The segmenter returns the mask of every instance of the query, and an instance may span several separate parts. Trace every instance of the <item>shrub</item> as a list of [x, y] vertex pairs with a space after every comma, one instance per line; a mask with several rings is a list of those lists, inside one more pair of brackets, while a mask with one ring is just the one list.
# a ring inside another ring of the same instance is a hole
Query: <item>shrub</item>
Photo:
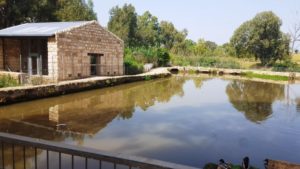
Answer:
[[157, 58], [158, 62], [158, 66], [167, 66], [169, 64], [170, 60], [170, 55], [167, 50], [162, 48], [158, 48], [156, 51], [156, 55], [158, 59]]
[[167, 50], [163, 48], [159, 48], [151, 47], [148, 48], [142, 47], [138, 48], [126, 48], [125, 51], [125, 56], [129, 56], [138, 63], [140, 64], [153, 63], [154, 65], [154, 67], [159, 66], [167, 66], [170, 61], [170, 56]]
[[212, 57], [194, 56], [195, 57], [182, 56], [172, 55], [171, 58], [172, 65], [181, 66], [197, 66], [206, 67], [225, 68], [237, 69], [241, 68], [241, 67], [240, 63], [235, 60], [235, 59], [227, 57]]
[[132, 56], [133, 55], [127, 54], [126, 53], [124, 61], [125, 69], [125, 74], [133, 75], [134, 74], [138, 74], [143, 72], [143, 64], [137, 62]]
[[207, 67], [225, 68], [238, 69], [241, 67], [239, 63], [232, 59], [228, 58], [209, 57], [201, 57], [196, 64], [198, 64], [198, 66]]
[[272, 71], [283, 72], [300, 72], [300, 66], [298, 64], [294, 63], [289, 60], [279, 63], [276, 63], [271, 66], [273, 66]]
[[1, 75], [0, 78], [0, 88], [7, 87], [17, 86], [19, 85], [18, 81], [9, 75]]
[[184, 57], [183, 55], [183, 57], [176, 55], [171, 55], [171, 63], [172, 65], [181, 66], [186, 66], [190, 65], [190, 63], [188, 59], [186, 58], [188, 57]]

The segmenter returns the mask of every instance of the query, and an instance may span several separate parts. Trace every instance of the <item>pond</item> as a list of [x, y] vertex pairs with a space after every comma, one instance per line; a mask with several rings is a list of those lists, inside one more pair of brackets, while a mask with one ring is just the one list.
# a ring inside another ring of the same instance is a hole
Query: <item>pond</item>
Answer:
[[75, 145], [89, 147], [106, 151], [141, 156], [198, 167], [203, 167], [206, 163], [213, 162], [217, 163], [221, 157], [230, 162], [240, 164], [244, 156], [249, 156], [252, 165], [262, 168], [264, 159], [268, 158], [300, 163], [300, 85], [294, 84], [287, 85], [253, 81], [200, 76], [178, 76], [169, 78], [135, 83], [52, 98], [22, 103], [6, 106], [0, 108], [0, 132], [5, 132]]

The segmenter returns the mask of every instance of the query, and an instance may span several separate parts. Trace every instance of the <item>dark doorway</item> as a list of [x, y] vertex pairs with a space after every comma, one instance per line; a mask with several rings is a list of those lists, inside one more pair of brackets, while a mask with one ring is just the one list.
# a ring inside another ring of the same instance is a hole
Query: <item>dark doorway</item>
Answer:
[[21, 57], [22, 68], [22, 72], [27, 73], [31, 75], [48, 75], [48, 56], [47, 43], [47, 39], [36, 38], [28, 39], [22, 39], [21, 42], [21, 51], [22, 59]]
[[103, 56], [103, 54], [88, 54], [90, 57], [90, 72], [91, 76], [101, 75], [101, 56]]

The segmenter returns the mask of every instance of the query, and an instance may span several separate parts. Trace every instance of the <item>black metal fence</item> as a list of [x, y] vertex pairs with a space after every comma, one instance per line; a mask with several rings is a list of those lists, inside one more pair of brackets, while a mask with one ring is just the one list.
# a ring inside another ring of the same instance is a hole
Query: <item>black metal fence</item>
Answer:
[[4, 133], [0, 133], [1, 163], [1, 168], [4, 169], [65, 169], [128, 169], [195, 169], [197, 168], [150, 159], [132, 156], [102, 152], [94, 149], [86, 148], [52, 142]]

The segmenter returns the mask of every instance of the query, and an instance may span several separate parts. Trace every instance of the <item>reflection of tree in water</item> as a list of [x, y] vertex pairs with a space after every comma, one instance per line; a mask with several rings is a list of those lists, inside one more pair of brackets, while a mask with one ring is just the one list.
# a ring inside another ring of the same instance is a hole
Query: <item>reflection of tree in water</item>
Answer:
[[[61, 97], [39, 100], [32, 102], [23, 103], [10, 106], [0, 109], [0, 132], [4, 132], [36, 138], [55, 141], [62, 142], [67, 138], [71, 138], [79, 144], [83, 144], [86, 135], [93, 137], [94, 134], [100, 131], [108, 125], [112, 121], [118, 117], [125, 119], [129, 119], [132, 117], [136, 107], [139, 107], [145, 110], [157, 102], [168, 102], [174, 95], [182, 96], [184, 95], [183, 86], [187, 78], [177, 77], [143, 82], [128, 84], [105, 89], [68, 95]], [[22, 161], [21, 154], [16, 153], [17, 158], [15, 159]], [[57, 124], [65, 124], [65, 127], [59, 128], [58, 129]]]
[[195, 77], [197, 78], [192, 78], [193, 81], [196, 88], [200, 89], [202, 87], [204, 79], [199, 77]]
[[247, 119], [253, 122], [258, 123], [267, 119], [273, 112], [272, 107], [272, 103], [277, 100], [284, 99], [284, 85], [275, 84], [249, 81], [232, 81], [227, 87], [226, 92], [232, 105], [239, 111], [244, 113]]
[[[142, 85], [138, 85], [124, 91], [124, 95], [126, 96], [127, 101], [126, 105], [127, 105], [132, 108], [137, 107], [139, 107], [146, 111], [150, 106], [154, 106], [155, 102], [169, 102], [171, 98], [175, 95], [182, 96], [184, 95], [183, 86], [183, 85], [186, 80], [186, 79], [181, 77], [177, 77], [175, 78], [163, 79], [146, 83]], [[132, 109], [131, 113], [134, 111]], [[125, 113], [129, 113], [131, 112], [127, 112]]]
[[[186, 79], [184, 78], [169, 78], [145, 82], [135, 83], [98, 90], [59, 97], [40, 100], [15, 105], [0, 109], [0, 131], [5, 132], [50, 140], [62, 141], [66, 138], [70, 137], [78, 141], [79, 145], [83, 141], [84, 135], [88, 135], [92, 136], [104, 128], [113, 120], [118, 117], [125, 119], [129, 119], [132, 117], [136, 107], [140, 107], [145, 110], [157, 102], [168, 102], [172, 96], [177, 95], [181, 96], [184, 94], [182, 87]], [[66, 124], [61, 128], [57, 128], [57, 124]]]

